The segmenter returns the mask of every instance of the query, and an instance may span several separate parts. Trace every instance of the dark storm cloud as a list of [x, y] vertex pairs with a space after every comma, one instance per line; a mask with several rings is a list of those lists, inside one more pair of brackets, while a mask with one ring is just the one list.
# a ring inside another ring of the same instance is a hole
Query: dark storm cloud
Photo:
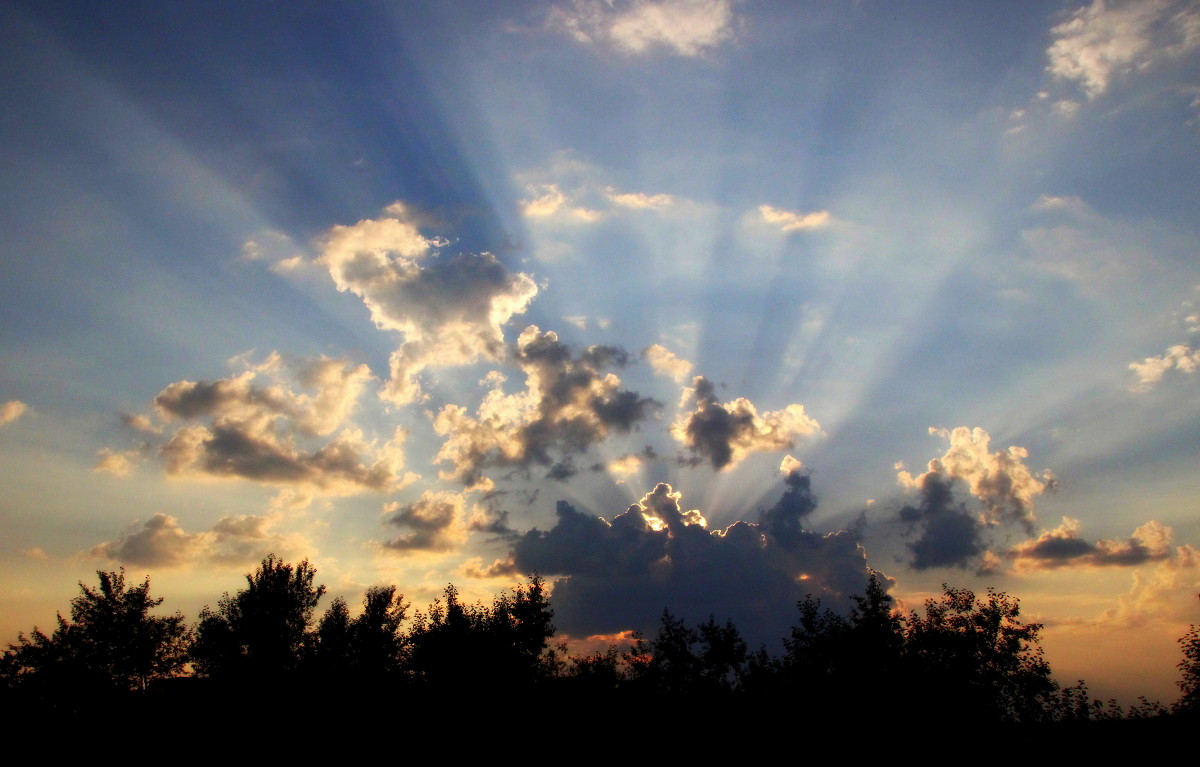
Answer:
[[690, 452], [697, 462], [707, 461], [717, 470], [732, 467], [750, 453], [791, 449], [797, 437], [820, 433], [820, 424], [805, 414], [803, 406], [796, 404], [789, 405], [783, 410], [759, 414], [754, 404], [743, 397], [724, 404], [717, 399], [714, 385], [701, 375], [693, 379], [693, 387], [685, 391], [684, 401], [695, 400], [695, 409], [681, 415], [672, 428], [672, 433]]
[[625, 365], [629, 356], [617, 347], [593, 346], [576, 355], [569, 346], [559, 342], [556, 334], [530, 326], [520, 335], [511, 359], [525, 374], [525, 389], [515, 394], [503, 393], [504, 377], [496, 372], [488, 377], [493, 389], [485, 396], [473, 418], [463, 406], [451, 405], [442, 408], [434, 422], [436, 432], [447, 437], [435, 460], [453, 464], [448, 475], [470, 485], [479, 480], [485, 467], [547, 467], [548, 478], [564, 480], [578, 472], [573, 457], [586, 452], [613, 432], [626, 433], [658, 410], [658, 402], [622, 388], [619, 376], [607, 370]]
[[682, 508], [681, 495], [664, 482], [609, 522], [559, 501], [556, 524], [548, 531], [530, 530], [514, 546], [513, 559], [518, 569], [562, 576], [553, 584], [557, 626], [570, 635], [581, 636], [638, 628], [653, 631], [665, 607], [690, 621], [702, 621], [711, 614], [719, 620], [732, 619], [752, 642], [776, 643], [795, 621], [795, 603], [809, 593], [838, 602], [848, 594], [861, 592], [867, 580], [865, 554], [854, 535], [845, 531], [824, 535], [804, 530], [800, 521], [817, 506], [807, 478], [797, 469], [786, 477], [787, 490], [777, 505], [761, 513], [759, 523], [737, 522], [721, 531], [708, 531], [701, 512]]

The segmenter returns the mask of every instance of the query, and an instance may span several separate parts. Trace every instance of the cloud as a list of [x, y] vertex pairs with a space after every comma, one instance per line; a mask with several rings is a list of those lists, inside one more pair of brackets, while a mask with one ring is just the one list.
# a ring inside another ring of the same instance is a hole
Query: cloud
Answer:
[[656, 373], [670, 376], [677, 382], [683, 382], [693, 369], [693, 364], [681, 358], [661, 344], [654, 344], [643, 350], [642, 355], [649, 363]]
[[503, 392], [503, 375], [489, 377], [492, 388], [485, 396], [473, 418], [462, 405], [446, 405], [434, 419], [435, 432], [447, 438], [434, 461], [451, 463], [454, 467], [446, 476], [473, 485], [487, 466], [506, 467], [549, 466], [549, 477], [563, 479], [575, 473], [573, 459], [614, 432], [626, 433], [657, 410], [657, 402], [621, 387], [620, 377], [604, 370], [627, 364], [627, 354], [617, 347], [591, 346], [576, 356], [568, 345], [560, 343], [555, 333], [530, 326], [520, 335], [512, 358], [525, 374], [525, 389], [513, 395]]
[[[367, 366], [325, 357], [288, 360], [275, 352], [258, 364], [235, 358], [248, 369], [236, 375], [213, 381], [179, 381], [166, 386], [154, 399], [155, 414], [165, 428], [183, 420], [157, 447], [168, 474], [248, 479], [266, 484], [289, 486], [301, 485], [333, 494], [352, 494], [363, 490], [386, 491], [397, 489], [416, 477], [402, 472], [405, 431], [399, 428], [383, 443], [368, 438], [350, 422], [359, 396], [372, 377]], [[101, 459], [109, 471], [125, 468], [116, 453]], [[155, 432], [146, 416], [139, 416], [143, 431]]]
[[1052, 472], [1047, 469], [1035, 474], [1023, 463], [1029, 454], [1025, 448], [1013, 446], [995, 453], [989, 452], [990, 436], [981, 428], [956, 427], [953, 431], [930, 426], [929, 433], [950, 440], [950, 447], [942, 457], [929, 461], [927, 472], [915, 478], [908, 471], [900, 471], [897, 478], [903, 486], [920, 488], [924, 479], [931, 475], [965, 481], [972, 495], [982, 503], [982, 522], [991, 525], [1014, 523], [1021, 525], [1031, 534], [1036, 520], [1033, 510], [1034, 498], [1058, 486]]
[[439, 491], [424, 491], [417, 501], [406, 504], [395, 502], [387, 504], [384, 509], [386, 524], [400, 528], [407, 532], [381, 544], [383, 549], [401, 553], [420, 551], [431, 552], [453, 551], [465, 543], [471, 531], [485, 531], [501, 534], [508, 534], [505, 515], [491, 516], [483, 505], [469, 501], [467, 493]]
[[567, 33], [581, 43], [607, 45], [626, 53], [639, 54], [664, 48], [680, 56], [696, 56], [732, 38], [734, 19], [732, 0], [631, 0], [612, 2], [597, 0], [575, 0], [568, 5], [556, 7], [547, 18], [550, 27]]
[[577, 223], [594, 223], [603, 217], [602, 212], [573, 204], [573, 200], [561, 191], [557, 184], [530, 185], [529, 190], [535, 196], [521, 202], [522, 212], [527, 218], [544, 219], [554, 218]]
[[615, 191], [611, 186], [605, 189], [605, 196], [614, 204], [621, 207], [645, 210], [658, 210], [672, 206], [676, 201], [672, 195], [662, 193], [650, 195], [643, 193], [622, 193]]
[[784, 232], [822, 228], [828, 225], [832, 219], [831, 214], [824, 210], [805, 213], [780, 209], [763, 204], [758, 209], [761, 220], [766, 223], [779, 226], [780, 230]]
[[1194, 372], [1200, 365], [1200, 349], [1195, 349], [1187, 345], [1180, 344], [1169, 347], [1163, 354], [1146, 358], [1141, 362], [1130, 363], [1128, 367], [1135, 373], [1138, 379], [1136, 383], [1129, 388], [1133, 391], [1140, 392], [1148, 391], [1161, 381], [1167, 371], [1174, 369], [1187, 373]]
[[1044, 530], [1037, 538], [1022, 543], [1009, 550], [1008, 556], [1015, 561], [1015, 569], [1019, 572], [1081, 566], [1094, 567], [1121, 566], [1133, 566], [1165, 560], [1171, 556], [1172, 528], [1152, 520], [1138, 527], [1127, 541], [1103, 539], [1093, 544], [1079, 537], [1080, 521], [1065, 516], [1061, 525], [1053, 530]]
[[25, 403], [18, 400], [11, 400], [0, 405], [0, 426], [15, 422], [28, 411], [28, 407]]
[[985, 552], [982, 527], [977, 515], [969, 513], [964, 503], [956, 502], [953, 491], [953, 480], [939, 473], [930, 471], [914, 479], [910, 485], [918, 490], [918, 503], [903, 506], [899, 511], [899, 519], [912, 530], [920, 530], [919, 536], [908, 544], [913, 557], [911, 564], [914, 569], [923, 570], [938, 567], [966, 567], [976, 562]]
[[786, 475], [787, 490], [778, 504], [761, 513], [759, 523], [736, 522], [725, 529], [710, 532], [702, 512], [684, 509], [681, 494], [663, 482], [609, 522], [561, 501], [557, 504], [555, 525], [548, 531], [530, 530], [514, 545], [513, 558], [518, 570], [561, 576], [552, 587], [556, 626], [570, 635], [585, 636], [634, 629], [653, 631], [664, 608], [689, 621], [701, 621], [712, 615], [720, 621], [732, 620], [750, 643], [777, 642], [794, 622], [795, 603], [809, 593], [836, 607], [850, 594], [862, 592], [867, 577], [865, 555], [854, 536], [846, 531], [822, 535], [803, 529], [803, 521], [816, 506], [807, 475], [797, 470]]
[[731, 468], [751, 453], [792, 449], [798, 437], [821, 434], [820, 424], [805, 413], [802, 405], [792, 404], [781, 410], [759, 414], [754, 404], [743, 397], [722, 405], [716, 398], [714, 386], [702, 375], [693, 379], [693, 387], [685, 390], [681, 406], [694, 399], [696, 409], [682, 414], [671, 428], [672, 435], [688, 449], [697, 460], [710, 462], [715, 470]]
[[1200, 9], [1193, 3], [1164, 0], [1134, 0], [1126, 2], [1109, 2], [1094, 0], [1091, 5], [1075, 10], [1068, 19], [1050, 30], [1054, 40], [1047, 51], [1049, 73], [1060, 79], [1077, 82], [1089, 99], [1096, 98], [1108, 88], [1114, 78], [1145, 70], [1164, 59], [1181, 56], [1200, 47]]
[[643, 462], [643, 456], [635, 454], [629, 454], [613, 460], [607, 463], [604, 467], [616, 484], [621, 484], [641, 471]]
[[173, 567], [191, 565], [232, 564], [257, 561], [273, 552], [285, 557], [310, 554], [311, 544], [298, 535], [277, 533], [273, 529], [283, 517], [280, 512], [264, 515], [232, 515], [223, 517], [207, 531], [190, 533], [183, 529], [176, 518], [160, 512], [144, 523], [137, 523], [124, 535], [116, 540], [99, 544], [91, 549], [91, 555], [130, 565], [153, 567]]
[[132, 472], [133, 468], [144, 460], [146, 451], [138, 448], [122, 451], [115, 451], [108, 448], [102, 448], [98, 453], [99, 459], [93, 467], [93, 471], [105, 473], [120, 477], [128, 476]]
[[326, 235], [319, 262], [327, 268], [338, 289], [360, 296], [378, 328], [400, 333], [404, 339], [390, 357], [391, 376], [381, 395], [395, 404], [409, 403], [422, 395], [417, 376], [426, 368], [467, 364], [482, 359], [497, 359], [504, 351], [503, 325], [525, 311], [538, 290], [531, 276], [523, 273], [510, 273], [491, 253], [463, 253], [447, 258], [436, 252], [446, 241], [423, 236], [403, 205], [397, 202], [387, 209], [388, 217], [332, 228]]
[[[988, 528], [1015, 524], [1031, 536], [1035, 522], [1034, 498], [1057, 486], [1053, 474], [1047, 470], [1034, 474], [1024, 463], [1029, 451], [1016, 446], [994, 453], [989, 451], [990, 437], [984, 429], [959, 427], [952, 431], [930, 427], [930, 433], [949, 440], [951, 445], [943, 456], [930, 461], [926, 472], [917, 476], [903, 470], [898, 471], [897, 478], [902, 487], [917, 490], [917, 502], [900, 507], [898, 518], [917, 538], [909, 543], [914, 568], [920, 570], [936, 567], [976, 567], [991, 570], [998, 562], [994, 554], [988, 552], [985, 538]], [[956, 499], [954, 489], [960, 481], [980, 504], [977, 512]]]

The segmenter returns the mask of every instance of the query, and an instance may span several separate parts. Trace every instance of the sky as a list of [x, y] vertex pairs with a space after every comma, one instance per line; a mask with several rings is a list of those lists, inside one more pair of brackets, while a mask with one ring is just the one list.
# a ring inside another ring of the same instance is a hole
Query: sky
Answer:
[[745, 0], [564, 0], [560, 2], [14, 2], [0, 8], [0, 141], [0, 483], [0, 633], [51, 627], [81, 582], [120, 566], [193, 620], [269, 553], [312, 562], [331, 593], [356, 603], [369, 585], [394, 583], [420, 608], [452, 581], [468, 599], [487, 599], [535, 570], [552, 582], [557, 629], [580, 647], [656, 625], [664, 607], [690, 621], [732, 619], [749, 639], [776, 651], [806, 593], [842, 610], [875, 569], [908, 611], [950, 585], [1019, 596], [1024, 619], [1041, 622], [1048, 661], [1064, 685], [1083, 677], [1101, 697], [1175, 699], [1177, 640], [1200, 611], [1200, 4], [1168, 0], [943, 4]]

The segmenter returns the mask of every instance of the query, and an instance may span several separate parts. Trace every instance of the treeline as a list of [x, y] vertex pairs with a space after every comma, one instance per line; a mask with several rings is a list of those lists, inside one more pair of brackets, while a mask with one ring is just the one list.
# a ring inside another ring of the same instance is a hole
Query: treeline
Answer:
[[99, 587], [84, 586], [51, 635], [35, 630], [8, 647], [0, 667], [3, 699], [9, 712], [93, 712], [115, 702], [156, 712], [213, 710], [249, 695], [302, 696], [311, 707], [342, 714], [406, 700], [418, 715], [434, 716], [431, 701], [486, 700], [539, 706], [554, 711], [614, 711], [629, 702], [674, 721], [697, 709], [761, 723], [771, 718], [829, 722], [874, 711], [894, 721], [954, 723], [1011, 723], [1032, 728], [1114, 720], [1178, 718], [1200, 711], [1200, 636], [1195, 627], [1183, 638], [1183, 697], [1172, 709], [1144, 700], [1128, 709], [1091, 699], [1083, 682], [1065, 688], [1055, 682], [1039, 645], [1040, 625], [1020, 621], [1018, 599], [990, 590], [981, 599], [966, 589], [948, 588], [920, 612], [901, 614], [875, 575], [847, 614], [835, 613], [810, 596], [801, 602], [782, 655], [749, 648], [734, 624], [708, 620], [694, 627], [664, 611], [658, 633], [588, 655], [572, 655], [554, 641], [553, 611], [538, 575], [488, 604], [464, 604], [453, 586], [424, 611], [413, 612], [393, 586], [368, 588], [358, 616], [339, 598], [318, 618], [316, 609], [325, 592], [308, 561], [290, 565], [271, 555], [247, 579], [246, 587], [204, 609], [193, 627], [181, 615], [153, 615], [162, 598], [151, 598], [149, 580], [130, 586], [121, 572], [98, 572]]

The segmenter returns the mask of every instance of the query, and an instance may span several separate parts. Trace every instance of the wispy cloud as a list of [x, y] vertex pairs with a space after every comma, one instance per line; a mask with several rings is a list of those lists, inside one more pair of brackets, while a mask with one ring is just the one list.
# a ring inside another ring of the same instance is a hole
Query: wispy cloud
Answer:
[[643, 54], [659, 49], [683, 56], [698, 56], [732, 38], [735, 19], [732, 0], [607, 0], [575, 0], [554, 8], [548, 16], [548, 23], [551, 28], [564, 31], [581, 43], [606, 45], [620, 51], [632, 54]]
[[1068, 19], [1051, 30], [1054, 41], [1047, 51], [1049, 72], [1058, 78], [1077, 83], [1090, 100], [1106, 91], [1115, 78], [1144, 70], [1164, 59], [1181, 56], [1200, 47], [1200, 8], [1195, 3], [1166, 0], [1131, 0], [1124, 2], [1093, 1], [1090, 5], [1075, 10]]
[[15, 422], [28, 411], [28, 407], [25, 403], [18, 400], [11, 400], [0, 405], [0, 426], [6, 425]]

